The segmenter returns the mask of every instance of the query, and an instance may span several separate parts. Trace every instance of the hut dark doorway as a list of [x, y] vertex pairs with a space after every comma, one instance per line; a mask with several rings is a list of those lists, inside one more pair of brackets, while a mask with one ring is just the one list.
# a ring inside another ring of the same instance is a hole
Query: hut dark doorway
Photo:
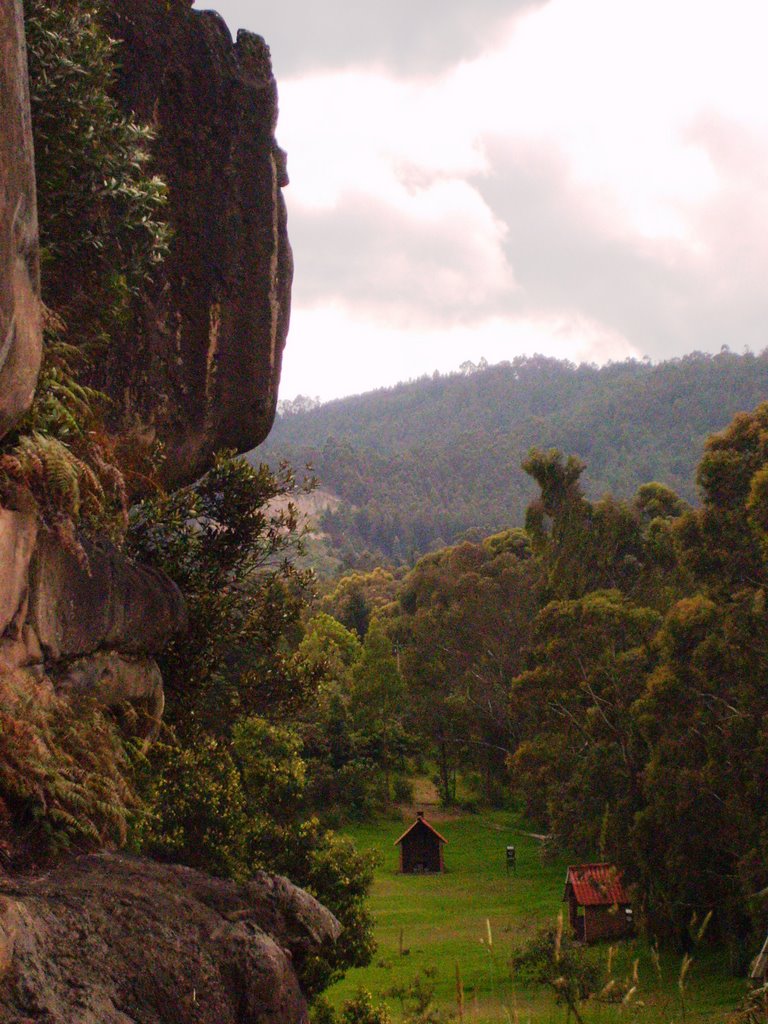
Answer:
[[415, 821], [394, 843], [400, 847], [400, 872], [405, 873], [437, 873], [444, 872], [443, 847], [447, 842], [425, 818], [423, 812], [419, 812]]

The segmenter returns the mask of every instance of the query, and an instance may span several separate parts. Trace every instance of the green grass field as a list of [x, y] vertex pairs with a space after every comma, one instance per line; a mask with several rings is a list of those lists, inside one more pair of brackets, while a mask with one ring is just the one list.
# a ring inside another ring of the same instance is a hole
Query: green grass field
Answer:
[[[435, 988], [435, 1004], [447, 1011], [456, 1008], [456, 967], [458, 963], [465, 994], [464, 1020], [480, 1024], [565, 1022], [565, 1008], [557, 1007], [551, 995], [536, 986], [526, 986], [512, 976], [509, 963], [511, 953], [542, 925], [554, 924], [561, 907], [566, 861], [541, 862], [539, 841], [523, 833], [517, 816], [504, 811], [435, 821], [436, 828], [447, 838], [445, 875], [400, 876], [394, 842], [403, 827], [399, 819], [345, 829], [361, 849], [381, 851], [382, 862], [377, 872], [370, 905], [375, 917], [378, 951], [370, 967], [354, 970], [327, 995], [338, 1006], [362, 986], [378, 997], [428, 971]], [[678, 992], [679, 957], [661, 955], [662, 984], [658, 979], [647, 944], [639, 940], [618, 945], [612, 972], [619, 980], [630, 975], [635, 958], [639, 959], [639, 985], [635, 1001], [627, 1005], [587, 1004], [583, 1014], [588, 1024], [635, 1021], [639, 1024], [668, 1024], [679, 1021], [721, 1024], [745, 992], [744, 983], [729, 976], [722, 960], [709, 953], [696, 958], [688, 974], [684, 1007]], [[505, 846], [517, 846], [517, 873], [506, 876]], [[385, 1000], [397, 1021], [401, 1019], [399, 999], [388, 996]], [[606, 964], [608, 946], [594, 948], [590, 954]]]

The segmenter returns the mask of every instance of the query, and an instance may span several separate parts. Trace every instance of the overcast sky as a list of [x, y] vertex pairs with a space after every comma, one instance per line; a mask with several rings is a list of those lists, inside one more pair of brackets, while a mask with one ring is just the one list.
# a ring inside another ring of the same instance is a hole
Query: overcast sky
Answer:
[[280, 93], [279, 143], [287, 150], [291, 183], [285, 192], [296, 265], [291, 329], [284, 361], [281, 398], [303, 394], [328, 399], [458, 367], [465, 360], [494, 362], [536, 352], [582, 361], [651, 357], [654, 361], [698, 350], [761, 350], [768, 345], [768, 3], [761, 0], [309, 0], [264, 4], [247, 0], [212, 0], [195, 6], [218, 9], [234, 34], [242, 26], [263, 35], [270, 45]]

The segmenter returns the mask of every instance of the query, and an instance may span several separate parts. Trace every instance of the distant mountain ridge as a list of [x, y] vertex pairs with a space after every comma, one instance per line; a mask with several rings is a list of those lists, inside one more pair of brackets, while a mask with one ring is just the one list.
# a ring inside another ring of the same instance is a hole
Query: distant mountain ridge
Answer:
[[280, 415], [267, 441], [249, 456], [254, 462], [288, 460], [298, 469], [309, 461], [322, 486], [340, 498], [340, 506], [323, 514], [322, 527], [345, 565], [367, 564], [384, 559], [401, 562], [470, 534], [486, 534], [522, 523], [525, 509], [535, 490], [519, 465], [531, 447], [556, 447], [587, 462], [584, 484], [589, 497], [609, 492], [628, 497], [644, 482], [659, 479], [690, 501], [696, 501], [695, 472], [706, 436], [725, 427], [735, 414], [768, 399], [768, 353], [738, 355], [725, 349], [715, 356], [698, 353], [655, 365], [631, 360], [599, 367], [536, 356], [444, 376], [425, 379]]

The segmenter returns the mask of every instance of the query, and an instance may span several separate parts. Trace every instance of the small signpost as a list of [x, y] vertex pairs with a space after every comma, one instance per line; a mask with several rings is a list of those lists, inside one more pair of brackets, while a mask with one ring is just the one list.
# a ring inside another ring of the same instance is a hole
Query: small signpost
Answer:
[[506, 871], [508, 875], [511, 871], [516, 874], [516, 851], [515, 847], [510, 845], [506, 847]]

